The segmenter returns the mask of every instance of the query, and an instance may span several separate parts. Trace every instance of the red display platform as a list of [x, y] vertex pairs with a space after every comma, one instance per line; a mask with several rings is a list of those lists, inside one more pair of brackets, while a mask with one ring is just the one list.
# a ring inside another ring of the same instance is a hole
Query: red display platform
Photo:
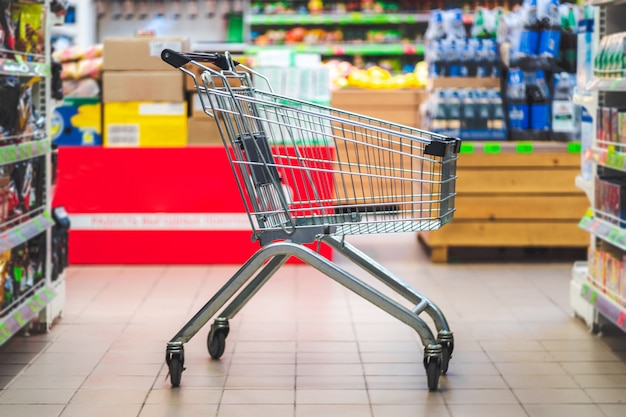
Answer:
[[[53, 206], [65, 206], [72, 222], [69, 241], [69, 264], [242, 264], [260, 247], [258, 242], [252, 242], [252, 232], [235, 179], [223, 146], [182, 148], [134, 148], [60, 147], [58, 153], [58, 169]], [[322, 246], [321, 253], [329, 259], [333, 255], [329, 247]]]

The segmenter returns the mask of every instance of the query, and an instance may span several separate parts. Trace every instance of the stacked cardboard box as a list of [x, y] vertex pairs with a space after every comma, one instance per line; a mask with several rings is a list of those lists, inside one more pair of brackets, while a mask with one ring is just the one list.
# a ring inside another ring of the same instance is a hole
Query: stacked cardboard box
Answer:
[[[201, 100], [197, 89], [193, 77], [189, 76], [185, 76], [185, 88], [188, 98], [188, 104], [190, 111], [188, 122], [188, 132], [187, 141], [189, 146], [216, 145], [220, 145], [223, 143], [214, 117], [213, 117], [204, 112], [203, 103], [208, 106], [209, 96], [204, 92]], [[202, 83], [201, 76], [203, 71], [201, 67], [189, 65], [187, 69], [194, 73], [197, 82]], [[218, 69], [208, 64], [204, 64], [218, 71]], [[217, 81], [216, 85], [220, 84]]]
[[120, 37], [104, 39], [103, 86], [104, 146], [175, 147], [186, 145], [187, 131], [187, 104], [184, 97], [183, 74], [161, 60], [160, 55], [162, 50], [166, 48], [186, 52], [189, 48], [189, 40], [180, 38]]

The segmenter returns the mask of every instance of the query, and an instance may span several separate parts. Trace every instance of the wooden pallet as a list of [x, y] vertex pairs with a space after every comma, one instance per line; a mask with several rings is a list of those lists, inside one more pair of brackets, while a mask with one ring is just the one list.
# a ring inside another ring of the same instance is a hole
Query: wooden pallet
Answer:
[[565, 145], [553, 144], [553, 148], [531, 153], [463, 154], [459, 158], [455, 217], [453, 222], [436, 231], [419, 233], [419, 239], [429, 250], [432, 262], [447, 262], [451, 248], [584, 248], [588, 246], [588, 234], [576, 226], [590, 205], [585, 194], [575, 187], [575, 179], [580, 170], [580, 154], [566, 152]]

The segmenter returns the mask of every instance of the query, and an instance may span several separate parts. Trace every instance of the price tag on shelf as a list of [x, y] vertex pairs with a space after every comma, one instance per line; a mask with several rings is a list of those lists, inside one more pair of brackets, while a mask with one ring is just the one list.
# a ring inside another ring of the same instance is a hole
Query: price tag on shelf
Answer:
[[462, 142], [461, 144], [460, 153], [463, 154], [473, 154], [475, 149], [474, 143], [472, 142]]
[[580, 142], [568, 142], [567, 147], [567, 152], [570, 153], [581, 153], [582, 148]]
[[520, 142], [516, 144], [516, 152], [519, 153], [524, 154], [528, 154], [533, 153], [534, 149], [533, 143], [531, 142]]
[[626, 320], [626, 312], [624, 311], [620, 311], [619, 315], [616, 321], [616, 323], [619, 327], [623, 328]]
[[616, 243], [619, 235], [619, 233], [618, 229], [614, 228], [610, 228], [610, 229], [606, 235], [606, 239], [610, 242], [608, 243]]
[[4, 344], [11, 336], [11, 333], [4, 322], [0, 325], [0, 345]]
[[588, 293], [590, 292], [590, 288], [589, 284], [585, 283], [581, 286], [581, 292], [580, 294], [582, 298], [587, 299], [588, 299]]
[[590, 304], [593, 305], [595, 304], [598, 296], [598, 292], [595, 290], [593, 290], [590, 295], [589, 300]]
[[617, 78], [611, 82], [608, 88], [609, 90], [614, 91], [620, 89], [623, 79], [619, 78]]
[[485, 154], [497, 154], [501, 153], [501, 144], [499, 143], [485, 143], [484, 145], [484, 149], [483, 149]]
[[20, 328], [26, 325], [27, 323], [27, 322], [22, 316], [20, 312], [16, 312], [12, 314], [12, 316], [16, 321], [20, 327]]

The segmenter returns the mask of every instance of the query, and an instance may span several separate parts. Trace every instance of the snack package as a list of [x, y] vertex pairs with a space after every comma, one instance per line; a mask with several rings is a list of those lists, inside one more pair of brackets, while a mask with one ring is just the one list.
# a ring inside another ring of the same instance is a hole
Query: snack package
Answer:
[[[6, 50], [12, 51], [15, 50], [15, 38], [13, 24], [11, 17], [11, 10], [12, 0], [0, 0], [0, 48]], [[13, 54], [5, 51], [0, 51], [0, 58], [13, 58]]]
[[24, 57], [15, 57], [19, 60], [28, 61], [39, 61], [38, 57], [32, 55], [42, 55], [44, 52], [44, 45], [45, 35], [43, 25], [43, 4], [36, 3], [32, 4], [14, 3], [12, 9], [12, 16], [16, 34], [15, 49], [26, 54]]
[[9, 305], [13, 298], [11, 292], [7, 292], [6, 285], [7, 285], [8, 267], [9, 262], [11, 255], [11, 251], [6, 251], [0, 254], [0, 310]]
[[12, 76], [0, 76], [0, 104], [0, 129], [5, 137], [10, 136], [11, 140], [6, 140], [2, 143], [9, 144], [19, 143], [23, 140], [22, 135], [32, 135], [33, 121], [32, 85], [40, 79], [35, 77], [25, 82], [20, 78]]
[[96, 58], [88, 59], [84, 59], [78, 62], [76, 70], [76, 79], [91, 78], [95, 79], [99, 79], [101, 74], [103, 60], [100, 56]]
[[78, 74], [78, 64], [75, 62], [67, 62], [62, 64], [61, 79], [64, 80], [74, 80], [78, 79], [77, 72]]

